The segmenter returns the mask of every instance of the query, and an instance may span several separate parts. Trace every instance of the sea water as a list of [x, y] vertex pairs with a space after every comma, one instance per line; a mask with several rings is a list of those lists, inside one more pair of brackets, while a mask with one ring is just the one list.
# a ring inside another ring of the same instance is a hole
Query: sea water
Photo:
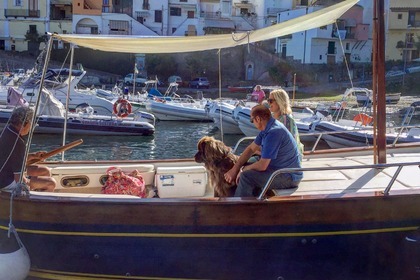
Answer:
[[[222, 136], [219, 130], [215, 127], [213, 123], [160, 121], [156, 123], [154, 136], [96, 136], [74, 135], [67, 135], [65, 144], [79, 139], [83, 139], [83, 143], [65, 152], [64, 160], [132, 160], [157, 159], [192, 158], [197, 151], [197, 142], [204, 136], [212, 136], [222, 141], [229, 146], [233, 147], [240, 138], [245, 137], [245, 135], [226, 135]], [[31, 148], [31, 152], [40, 151], [49, 151], [61, 146], [63, 141], [63, 135], [49, 135], [35, 134], [32, 140]], [[50, 160], [61, 160], [61, 154], [50, 158]]]

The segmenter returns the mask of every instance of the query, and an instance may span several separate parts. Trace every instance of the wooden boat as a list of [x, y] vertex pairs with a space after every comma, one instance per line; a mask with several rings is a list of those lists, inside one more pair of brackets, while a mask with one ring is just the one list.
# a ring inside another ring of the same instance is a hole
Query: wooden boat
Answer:
[[[191, 159], [167, 160], [84, 162], [47, 162], [59, 184], [55, 192], [35, 193], [21, 195], [0, 191], [0, 239], [3, 258], [7, 258], [15, 251], [2, 245], [11, 241], [7, 237], [8, 230], [16, 234], [26, 250], [31, 261], [29, 276], [42, 279], [72, 278], [77, 279], [97, 278], [118, 279], [274, 279], [334, 278], [377, 279], [394, 278], [413, 279], [418, 277], [420, 223], [419, 146], [411, 144], [394, 147], [385, 147], [379, 134], [377, 148], [335, 150], [306, 154], [303, 163], [304, 180], [296, 190], [280, 190], [270, 194], [266, 191], [271, 179], [258, 198], [215, 198], [206, 178], [206, 170]], [[100, 192], [108, 166], [118, 166], [127, 171], [137, 169], [151, 189], [160, 196], [142, 199], [126, 195], [105, 195]], [[313, 15], [303, 16], [323, 27], [333, 8], [342, 8], [340, 15], [358, 1], [348, 0]], [[109, 44], [113, 49], [122, 46], [129, 51], [133, 48], [140, 52], [156, 51], [156, 45], [126, 39], [124, 44]], [[96, 36], [84, 44], [80, 35], [72, 36], [55, 34], [54, 38], [94, 48]], [[204, 43], [194, 40], [184, 48], [177, 37], [175, 42], [159, 43], [166, 51], [187, 49]], [[385, 103], [383, 96], [379, 96], [378, 113]], [[377, 154], [378, 164], [372, 164], [371, 153]], [[382, 20], [383, 6], [375, 16]], [[214, 44], [218, 44], [224, 39], [223, 34]], [[5, 268], [0, 273], [16, 270]], [[275, 28], [284, 29], [283, 24], [278, 24]], [[289, 170], [277, 170], [274, 175]], [[294, 19], [285, 24], [295, 24]], [[279, 37], [275, 31], [271, 36]]]

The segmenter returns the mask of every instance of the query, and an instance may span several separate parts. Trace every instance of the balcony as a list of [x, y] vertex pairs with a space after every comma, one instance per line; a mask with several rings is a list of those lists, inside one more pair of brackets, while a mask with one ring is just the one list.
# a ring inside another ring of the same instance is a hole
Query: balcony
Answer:
[[208, 19], [220, 19], [221, 17], [221, 13], [219, 12], [209, 12], [201, 11], [200, 16], [201, 18]]
[[35, 18], [39, 18], [40, 16], [40, 10], [36, 10], [20, 9], [5, 9], [5, 17], [14, 17]]

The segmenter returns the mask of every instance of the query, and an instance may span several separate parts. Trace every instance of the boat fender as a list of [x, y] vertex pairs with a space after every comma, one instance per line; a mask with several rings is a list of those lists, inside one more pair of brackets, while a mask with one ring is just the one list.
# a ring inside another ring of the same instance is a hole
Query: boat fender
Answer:
[[128, 115], [132, 113], [132, 106], [130, 102], [128, 100], [124, 99], [119, 99], [114, 103], [113, 108], [113, 113], [119, 117], [124, 118], [128, 116]]
[[4, 231], [0, 233], [1, 246], [0, 247], [0, 280], [19, 280], [26, 279], [29, 273], [31, 263], [29, 255], [27, 251], [16, 232], [13, 225], [11, 225], [11, 230], [14, 235], [7, 235], [10, 234]]
[[156, 97], [153, 99], [157, 102], [166, 103], [166, 100], [161, 98]]

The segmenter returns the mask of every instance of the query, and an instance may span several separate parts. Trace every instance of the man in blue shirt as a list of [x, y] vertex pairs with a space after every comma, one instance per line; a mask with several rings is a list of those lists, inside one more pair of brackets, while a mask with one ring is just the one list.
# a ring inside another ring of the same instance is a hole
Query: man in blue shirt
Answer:
[[[300, 168], [299, 151], [295, 140], [285, 126], [273, 118], [269, 109], [263, 105], [256, 105], [251, 112], [251, 121], [260, 132], [256, 138], [244, 151], [235, 165], [225, 175], [225, 180], [230, 183], [235, 179], [238, 186], [235, 193], [235, 197], [243, 197], [258, 196], [264, 186], [274, 171], [285, 168]], [[295, 172], [293, 173], [283, 173], [278, 175], [271, 184], [271, 188], [293, 188], [298, 186], [303, 176], [303, 172]], [[244, 166], [253, 154], [261, 152], [261, 158], [257, 161], [249, 165]]]

